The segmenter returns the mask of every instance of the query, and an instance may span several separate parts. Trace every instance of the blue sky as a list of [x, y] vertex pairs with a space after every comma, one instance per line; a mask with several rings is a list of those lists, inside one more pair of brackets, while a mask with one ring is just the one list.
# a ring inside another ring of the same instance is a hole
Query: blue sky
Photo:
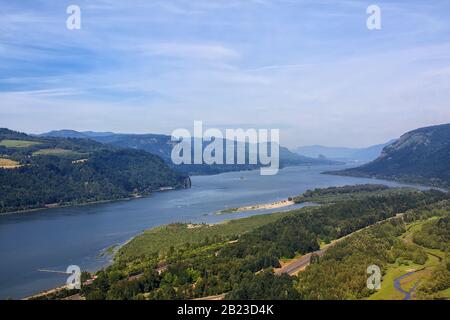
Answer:
[[[450, 2], [446, 0], [370, 1], [348, 0], [105, 0], [38, 1], [34, 0], [10, 1], [0, 0], [0, 126], [33, 133], [65, 128], [85, 130], [146, 133], [169, 133], [180, 127], [191, 129], [195, 120], [203, 120], [206, 127], [231, 128], [280, 128], [281, 143], [291, 147], [310, 144], [361, 146], [384, 142], [414, 128], [450, 121]], [[382, 30], [370, 31], [366, 28], [366, 8], [372, 4], [379, 5], [382, 15]], [[66, 8], [73, 3], [81, 7], [82, 29], [70, 31], [66, 27]]]

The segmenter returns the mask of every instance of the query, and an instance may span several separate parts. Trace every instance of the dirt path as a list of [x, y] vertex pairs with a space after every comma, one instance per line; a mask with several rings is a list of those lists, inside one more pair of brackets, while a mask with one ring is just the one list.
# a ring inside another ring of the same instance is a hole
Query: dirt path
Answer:
[[401, 285], [400, 281], [412, 275], [418, 271], [413, 271], [408, 273], [407, 273], [399, 277], [394, 280], [394, 285], [395, 289], [401, 293], [405, 296], [403, 299], [404, 300], [410, 300], [414, 291], [418, 285], [418, 283], [415, 284], [409, 291], [405, 291], [401, 286]]

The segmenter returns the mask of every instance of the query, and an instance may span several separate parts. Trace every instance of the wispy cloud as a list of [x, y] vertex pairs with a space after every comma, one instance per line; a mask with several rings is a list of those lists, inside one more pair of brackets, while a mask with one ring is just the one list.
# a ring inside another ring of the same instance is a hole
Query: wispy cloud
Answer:
[[240, 57], [239, 53], [233, 49], [227, 48], [221, 45], [197, 44], [169, 43], [160, 43], [144, 46], [143, 45], [143, 50], [147, 52], [151, 55], [156, 55], [180, 58], [183, 59], [191, 59], [214, 60], [225, 60], [236, 59]]
[[175, 127], [189, 127], [195, 119], [203, 119], [207, 125], [227, 125], [282, 126], [283, 144], [296, 145], [313, 143], [359, 145], [382, 142], [415, 127], [450, 120], [450, 110], [445, 104], [450, 98], [450, 79], [447, 74], [450, 67], [450, 2], [441, 0], [430, 2], [419, 1], [379, 0], [383, 16], [382, 31], [370, 32], [366, 29], [366, 3], [355, 0], [165, 0], [128, 2], [111, 0], [77, 1], [82, 9], [82, 30], [72, 32], [65, 29], [66, 3], [43, 0], [38, 2], [10, 2], [3, 5], [0, 17], [0, 125], [33, 132], [62, 128], [170, 133]]

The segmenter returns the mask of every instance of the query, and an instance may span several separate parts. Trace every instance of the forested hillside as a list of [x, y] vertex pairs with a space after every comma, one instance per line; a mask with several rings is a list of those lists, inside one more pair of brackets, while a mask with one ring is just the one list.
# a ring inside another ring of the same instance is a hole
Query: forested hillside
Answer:
[[[422, 208], [407, 211], [402, 218], [389, 221], [379, 225], [375, 225], [348, 238], [328, 250], [324, 257], [299, 274], [296, 286], [302, 299], [386, 299], [390, 300], [401, 299], [450, 299], [450, 241], [449, 237], [450, 231], [448, 223], [450, 215], [450, 203], [446, 201]], [[366, 283], [368, 276], [366, 270], [369, 265], [376, 265], [380, 267], [382, 272], [381, 289], [377, 291], [368, 289]], [[321, 278], [320, 285], [316, 280]], [[441, 241], [436, 246], [436, 240]], [[429, 233], [430, 228], [434, 231]]]
[[384, 178], [431, 185], [446, 188], [450, 187], [450, 124], [422, 128], [406, 133], [396, 142], [384, 148], [381, 156], [372, 162], [356, 168], [329, 173], [333, 174]]
[[0, 167], [0, 212], [7, 212], [46, 207], [50, 206], [91, 202], [124, 198], [132, 196], [147, 195], [153, 191], [167, 187], [190, 187], [189, 178], [172, 170], [158, 157], [139, 150], [123, 149], [111, 146], [104, 145], [94, 141], [85, 139], [49, 138], [35, 137], [5, 129], [0, 129], [0, 159], [11, 161], [16, 165]]

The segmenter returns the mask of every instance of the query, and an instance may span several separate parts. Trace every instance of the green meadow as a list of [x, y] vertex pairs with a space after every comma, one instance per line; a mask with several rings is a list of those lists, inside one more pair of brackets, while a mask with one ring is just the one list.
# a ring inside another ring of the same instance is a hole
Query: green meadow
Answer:
[[60, 156], [78, 156], [83, 154], [74, 151], [60, 148], [50, 148], [46, 149], [41, 149], [32, 153], [33, 156], [47, 155]]
[[9, 148], [25, 148], [41, 144], [42, 143], [37, 141], [21, 140], [10, 140], [6, 139], [1, 141], [0, 142], [0, 146], [3, 146]]

